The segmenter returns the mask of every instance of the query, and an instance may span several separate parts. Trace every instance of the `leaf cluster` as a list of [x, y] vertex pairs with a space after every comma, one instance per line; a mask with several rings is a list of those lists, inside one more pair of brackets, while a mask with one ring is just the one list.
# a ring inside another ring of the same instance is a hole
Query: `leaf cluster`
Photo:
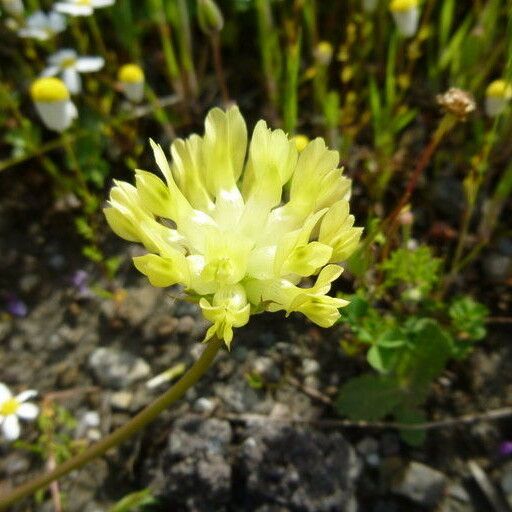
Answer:
[[[350, 304], [341, 310], [341, 321], [350, 328], [349, 339], [352, 346], [363, 347], [366, 351], [367, 361], [375, 372], [357, 377], [347, 382], [340, 390], [337, 406], [340, 413], [354, 420], [374, 421], [391, 416], [401, 423], [415, 423], [424, 421], [423, 407], [433, 381], [439, 377], [450, 360], [462, 359], [470, 353], [475, 342], [485, 337], [485, 320], [488, 313], [486, 308], [468, 296], [457, 297], [446, 303], [429, 296], [438, 280], [442, 261], [433, 257], [428, 246], [413, 251], [398, 248], [380, 267], [383, 272], [383, 280], [372, 296], [368, 291], [360, 289], [350, 299]], [[403, 439], [412, 444], [422, 443], [425, 433], [420, 430], [401, 430]], [[403, 302], [412, 299], [411, 289], [417, 291], [414, 297], [414, 307], [405, 307]], [[388, 303], [381, 302], [384, 295], [389, 299]], [[399, 299], [389, 296], [393, 292]]]

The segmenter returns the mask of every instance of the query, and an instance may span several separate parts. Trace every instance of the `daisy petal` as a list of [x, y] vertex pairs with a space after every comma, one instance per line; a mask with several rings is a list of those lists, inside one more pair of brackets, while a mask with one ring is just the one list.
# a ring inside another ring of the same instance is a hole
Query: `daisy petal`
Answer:
[[0, 384], [0, 403], [1, 403], [11, 398], [12, 398], [12, 394], [8, 387], [5, 384], [1, 383]]
[[60, 13], [67, 14], [73, 16], [90, 16], [93, 12], [93, 8], [87, 5], [83, 5], [73, 4], [65, 2], [59, 2], [54, 5], [55, 10]]
[[69, 91], [72, 95], [80, 93], [81, 89], [81, 79], [79, 74], [76, 69], [72, 68], [68, 68], [63, 70], [62, 75], [63, 80], [65, 83]]
[[78, 58], [75, 66], [77, 71], [82, 72], [94, 72], [100, 70], [104, 66], [105, 62], [102, 57], [81, 57]]
[[24, 402], [36, 396], [37, 396], [38, 392], [35, 390], [25, 390], [20, 393], [16, 396], [16, 400], [20, 403]]
[[22, 403], [19, 407], [16, 413], [18, 417], [27, 420], [34, 420], [38, 416], [39, 412], [39, 408], [35, 404], [29, 403]]
[[4, 435], [6, 439], [12, 441], [18, 439], [20, 434], [20, 427], [18, 419], [15, 415], [11, 415], [6, 417], [2, 425], [2, 430]]
[[41, 76], [46, 77], [51, 76], [55, 76], [59, 73], [59, 69], [60, 70], [58, 66], [48, 66], [42, 71]]
[[94, 9], [95, 8], [102, 8], [110, 6], [114, 4], [115, 2], [115, 0], [92, 0], [91, 3]]

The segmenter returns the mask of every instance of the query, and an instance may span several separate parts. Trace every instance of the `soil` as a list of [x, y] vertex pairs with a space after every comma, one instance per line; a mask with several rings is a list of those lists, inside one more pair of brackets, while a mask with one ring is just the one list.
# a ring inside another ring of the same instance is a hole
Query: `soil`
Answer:
[[[156, 501], [144, 511], [337, 511], [388, 512], [437, 510], [448, 512], [507, 510], [512, 506], [512, 465], [510, 456], [499, 452], [503, 442], [512, 439], [512, 418], [430, 430], [424, 447], [412, 448], [401, 442], [395, 430], [321, 425], [323, 420], [337, 417], [332, 404], [340, 384], [366, 368], [363, 359], [345, 356], [339, 346], [343, 325], [323, 331], [297, 315], [286, 320], [278, 314], [262, 314], [238, 331], [231, 352], [223, 351], [208, 374], [179, 403], [142, 432], [105, 457], [62, 479], [59, 485], [65, 511], [105, 511], [126, 494], [149, 487]], [[0, 380], [14, 390], [37, 389], [42, 397], [52, 397], [76, 418], [76, 427], [67, 427], [70, 447], [77, 439], [88, 443], [123, 423], [166, 388], [147, 389], [146, 381], [178, 363], [191, 364], [202, 349], [200, 342], [207, 326], [195, 305], [179, 300], [179, 290], [155, 290], [132, 267], [130, 259], [140, 249], [108, 235], [104, 243], [108, 253], [124, 258], [114, 282], [106, 283], [98, 269], [81, 255], [81, 242], [70, 221], [74, 211], [56, 207], [49, 183], [33, 167], [1, 173], [0, 184], [3, 196], [0, 206], [0, 297], [4, 305], [0, 326]], [[512, 367], [511, 324], [489, 323], [489, 335], [466, 361], [451, 366], [434, 386], [427, 406], [430, 419], [439, 419], [512, 406]], [[0, 492], [43, 471], [49, 458], [3, 442], [0, 446]], [[479, 265], [474, 267], [462, 285], [481, 291], [495, 318], [510, 313], [511, 291], [504, 284], [488, 281]], [[503, 509], [491, 504], [471, 471], [470, 460], [484, 470]], [[29, 499], [12, 508], [16, 511], [54, 511], [49, 492], [36, 501]], [[22, 438], [33, 443], [38, 439], [36, 426], [25, 423]], [[15, 299], [26, 304], [26, 314], [7, 313]], [[111, 298], [100, 296], [95, 286], [117, 290]], [[85, 271], [86, 283], [77, 284], [76, 271]], [[339, 285], [349, 289], [349, 280]]]

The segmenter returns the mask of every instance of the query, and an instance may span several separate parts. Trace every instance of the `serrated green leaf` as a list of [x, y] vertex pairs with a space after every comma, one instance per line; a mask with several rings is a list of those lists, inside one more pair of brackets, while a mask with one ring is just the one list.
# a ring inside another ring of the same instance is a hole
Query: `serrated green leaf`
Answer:
[[403, 392], [393, 380], [388, 378], [377, 375], [363, 375], [350, 380], [341, 387], [336, 405], [339, 412], [353, 420], [375, 421], [383, 418], [392, 412], [401, 402], [403, 398]]

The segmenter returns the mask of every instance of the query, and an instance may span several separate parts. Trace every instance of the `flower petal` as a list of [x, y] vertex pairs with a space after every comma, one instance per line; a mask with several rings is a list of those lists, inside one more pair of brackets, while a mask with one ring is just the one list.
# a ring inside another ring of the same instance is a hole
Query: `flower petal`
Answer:
[[34, 420], [38, 416], [39, 412], [39, 407], [34, 404], [30, 403], [22, 403], [19, 407], [16, 413], [18, 417], [27, 420]]
[[21, 403], [26, 401], [33, 397], [37, 396], [38, 392], [35, 390], [25, 390], [20, 393], [16, 396], [16, 400]]
[[67, 68], [62, 71], [62, 77], [71, 95], [79, 94], [81, 91], [81, 79], [79, 74], [75, 68]]
[[58, 12], [69, 15], [74, 16], [88, 16], [93, 13], [93, 9], [91, 6], [82, 4], [81, 5], [77, 4], [73, 4], [68, 2], [58, 2], [54, 5], [54, 9]]
[[96, 9], [97, 8], [102, 8], [110, 6], [114, 4], [115, 2], [115, 0], [91, 0], [92, 7]]
[[102, 57], [86, 56], [82, 57], [79, 57], [76, 62], [76, 70], [82, 73], [87, 72], [95, 72], [104, 67], [105, 61]]
[[0, 403], [1, 403], [11, 398], [12, 398], [12, 394], [8, 387], [5, 384], [1, 383], [0, 384]]
[[2, 429], [4, 437], [9, 441], [13, 441], [19, 438], [20, 432], [20, 427], [18, 419], [15, 415], [10, 415], [4, 418], [2, 425]]

